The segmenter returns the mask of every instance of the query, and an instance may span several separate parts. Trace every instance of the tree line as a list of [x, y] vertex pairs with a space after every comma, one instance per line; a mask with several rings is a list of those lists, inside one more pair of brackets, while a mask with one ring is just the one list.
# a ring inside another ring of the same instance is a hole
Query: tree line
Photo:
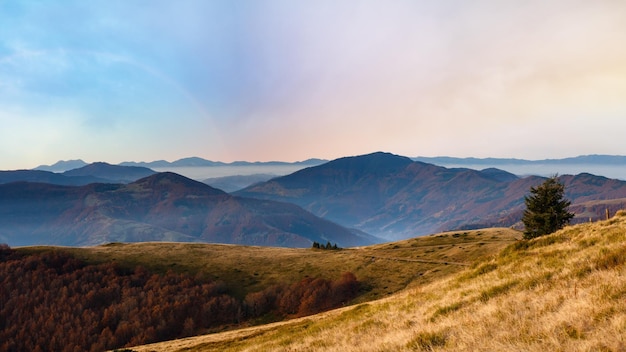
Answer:
[[275, 316], [299, 316], [316, 313], [345, 304], [358, 295], [359, 282], [353, 274], [346, 273], [336, 280], [306, 278], [297, 283], [274, 285], [262, 291], [248, 294], [243, 300], [234, 298], [223, 283], [204, 278], [171, 272], [162, 275], [151, 273], [141, 266], [130, 269], [124, 268], [115, 263], [87, 264], [62, 251], [51, 251], [35, 254], [21, 254], [5, 245], [0, 246], [0, 351], [102, 351], [201, 334], [226, 325], [237, 324], [271, 314]]
[[326, 245], [321, 244], [316, 241], [314, 241], [311, 248], [316, 249], [320, 249], [335, 250], [342, 249], [338, 247], [336, 243], [333, 245], [328, 241], [326, 244]]

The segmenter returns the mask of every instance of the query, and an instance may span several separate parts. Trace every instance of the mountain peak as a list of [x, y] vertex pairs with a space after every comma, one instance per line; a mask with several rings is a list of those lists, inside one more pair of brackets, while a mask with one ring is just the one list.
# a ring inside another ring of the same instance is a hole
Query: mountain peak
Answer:
[[206, 184], [172, 172], [162, 172], [137, 180], [130, 185], [140, 186], [144, 188], [151, 188], [155, 189], [166, 188], [183, 188], [189, 190], [195, 190], [196, 192], [207, 193], [210, 195], [218, 195], [225, 194], [224, 191], [214, 188]]
[[52, 165], [40, 165], [33, 170], [47, 171], [54, 172], [62, 172], [73, 169], [79, 168], [88, 164], [79, 158], [75, 160], [61, 160]]
[[414, 162], [409, 158], [385, 152], [375, 152], [373, 153], [356, 156], [340, 158], [322, 165], [331, 168], [349, 168], [356, 172], [363, 171], [376, 174], [385, 174], [397, 171], [402, 169]]
[[175, 161], [170, 164], [173, 166], [185, 166], [190, 167], [205, 166], [215, 166], [222, 165], [224, 164], [220, 162], [216, 162], [208, 160], [198, 157], [186, 157], [188, 158], [183, 158]]
[[497, 181], [504, 182], [511, 182], [517, 179], [519, 179], [519, 177], [513, 174], [503, 170], [496, 168], [487, 168], [480, 171], [482, 174], [493, 179]]

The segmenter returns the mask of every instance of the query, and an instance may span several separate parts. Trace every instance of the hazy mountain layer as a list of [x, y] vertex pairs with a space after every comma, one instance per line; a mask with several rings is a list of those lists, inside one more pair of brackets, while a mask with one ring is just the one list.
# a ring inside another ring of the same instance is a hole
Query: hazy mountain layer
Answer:
[[144, 177], [157, 173], [149, 168], [140, 167], [112, 165], [105, 163], [99, 162], [86, 165], [60, 173], [50, 171], [36, 170], [28, 170], [0, 171], [0, 184], [4, 183], [19, 182], [36, 182], [60, 185], [68, 185], [77, 186], [86, 185], [92, 183], [127, 183], [132, 182]]
[[215, 188], [217, 188], [229, 193], [237, 191], [254, 184], [267, 181], [277, 176], [278, 175], [266, 174], [254, 174], [250, 175], [242, 175], [219, 177], [211, 178], [201, 181]]
[[360, 236], [334, 223], [319, 218], [293, 204], [231, 196], [222, 191], [173, 173], [159, 173], [128, 184], [95, 184], [79, 187], [74, 187], [25, 182], [0, 185], [0, 241], [13, 245], [46, 244], [71, 245], [92, 245], [117, 241], [129, 242], [152, 241], [196, 241], [256, 245], [299, 247], [309, 247], [313, 241], [322, 242], [330, 241], [341, 246], [351, 246], [374, 242], [371, 237]]
[[[435, 232], [460, 228], [476, 228], [480, 226], [511, 226], [520, 220], [524, 197], [532, 186], [540, 184], [545, 179], [537, 176], [521, 178], [510, 173], [492, 168], [480, 171], [461, 168], [450, 169], [415, 161], [405, 157], [384, 153], [373, 154], [338, 159], [316, 167], [309, 168], [250, 187], [235, 193], [243, 196], [293, 202], [317, 215], [349, 227], [357, 228], [371, 234], [388, 239], [408, 238]], [[566, 185], [566, 195], [574, 203], [622, 198], [626, 197], [626, 182], [587, 174], [582, 174], [575, 176], [563, 176], [559, 179]], [[596, 213], [591, 217], [598, 218], [604, 215]]]

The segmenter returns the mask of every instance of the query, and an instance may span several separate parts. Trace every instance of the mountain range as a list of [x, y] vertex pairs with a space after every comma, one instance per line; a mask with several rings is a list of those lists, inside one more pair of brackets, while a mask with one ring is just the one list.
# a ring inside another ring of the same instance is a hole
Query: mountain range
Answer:
[[[219, 161], [213, 161], [197, 157], [187, 157], [170, 162], [165, 160], [159, 160], [148, 162], [138, 162], [130, 161], [122, 162], [116, 165], [123, 166], [153, 168], [168, 168], [191, 167], [207, 167], [230, 166], [279, 166], [290, 165], [306, 167], [318, 165], [326, 162], [329, 160], [312, 158], [303, 161], [291, 162], [275, 161], [261, 162], [237, 161], [228, 163]], [[32, 170], [55, 172], [53, 173], [61, 173], [66, 171], [83, 167], [90, 164], [80, 159], [74, 160], [61, 160], [51, 165], [40, 165]]]
[[[417, 161], [444, 166], [449, 165], [486, 165], [490, 166], [505, 165], [560, 165], [565, 164], [604, 165], [626, 165], [626, 156], [608, 155], [581, 155], [581, 156], [557, 159], [550, 159], [532, 160], [512, 158], [475, 158], [473, 157], [463, 158], [443, 156], [437, 157], [430, 157], [418, 156], [410, 159]], [[198, 157], [187, 157], [170, 162], [163, 160], [159, 160], [148, 162], [140, 162], [128, 161], [118, 164], [121, 166], [138, 166], [150, 168], [183, 167], [239, 166], [262, 165], [292, 165], [313, 166], [320, 165], [330, 160], [313, 158], [297, 162], [286, 162], [280, 161], [260, 162], [238, 161], [229, 163], [218, 161], [213, 161]], [[82, 167], [88, 165], [84, 160], [77, 159], [75, 160], [62, 160], [50, 165], [40, 165], [33, 170], [57, 172], [61, 172]]]
[[454, 164], [457, 165], [532, 165], [539, 164], [543, 165], [578, 164], [593, 165], [591, 164], [612, 165], [626, 165], [626, 156], [608, 155], [581, 155], [581, 156], [556, 159], [551, 159], [531, 160], [512, 158], [476, 158], [472, 157], [464, 158], [441, 156], [443, 157], [426, 157], [420, 156], [412, 158], [413, 160], [440, 165]]
[[83, 186], [65, 186], [40, 183], [20, 182], [0, 185], [0, 241], [15, 245], [48, 244], [82, 246], [121, 241], [126, 242], [161, 241], [204, 242], [293, 247], [308, 247], [314, 241], [325, 243], [330, 240], [342, 246], [353, 246], [376, 241], [372, 237], [349, 230], [327, 220], [321, 219], [293, 204], [233, 196], [204, 184], [173, 173], [166, 172], [152, 175], [128, 184], [110, 184], [96, 183]]
[[75, 186], [96, 183], [128, 183], [156, 173], [155, 171], [144, 167], [111, 165], [103, 162], [98, 162], [90, 164], [86, 164], [81, 167], [62, 172], [56, 172], [40, 170], [26, 170], [0, 171], [0, 184], [14, 182], [32, 182], [45, 183], [59, 185], [71, 185]]
[[[462, 168], [447, 168], [412, 160], [406, 157], [381, 152], [361, 156], [341, 158], [319, 166], [304, 169], [294, 173], [251, 186], [235, 193], [241, 196], [274, 200], [295, 203], [317, 215], [351, 228], [355, 228], [388, 240], [394, 240], [418, 236], [441, 231], [482, 226], [513, 226], [520, 221], [525, 196], [530, 187], [540, 184], [545, 178], [533, 176], [523, 178], [498, 169], [475, 170]], [[576, 176], [566, 175], [558, 178], [566, 187], [566, 195], [575, 205], [586, 209], [584, 219], [602, 217], [603, 206], [595, 205], [595, 213], [582, 203], [612, 199], [611, 209], [624, 207], [625, 201], [614, 201], [626, 197], [626, 182], [588, 174], [581, 174]]]
[[[199, 241], [244, 244], [300, 247], [309, 245], [314, 241], [336, 243], [341, 246], [352, 246], [419, 236], [440, 231], [498, 226], [519, 226], [525, 197], [530, 187], [540, 184], [545, 178], [537, 176], [520, 177], [496, 168], [479, 170], [443, 167], [388, 153], [377, 153], [341, 158], [318, 165], [307, 167], [286, 176], [259, 175], [234, 178], [207, 180], [235, 190], [247, 183], [252, 185], [231, 194], [173, 173], [157, 173], [149, 168], [96, 163], [59, 173], [37, 170], [2, 171], [0, 177], [0, 239], [11, 244], [41, 244], [86, 245], [117, 241]], [[584, 173], [576, 175], [563, 175], [558, 178], [566, 187], [566, 197], [571, 200], [576, 222], [605, 217], [606, 209], [612, 213], [626, 206], [626, 182]], [[195, 157], [185, 162], [199, 162]]]

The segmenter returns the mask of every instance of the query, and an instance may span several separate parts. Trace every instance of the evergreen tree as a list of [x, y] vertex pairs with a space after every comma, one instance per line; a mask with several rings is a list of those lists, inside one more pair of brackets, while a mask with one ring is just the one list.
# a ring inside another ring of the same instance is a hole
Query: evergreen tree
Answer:
[[530, 195], [526, 196], [524, 200], [526, 205], [522, 220], [525, 227], [524, 235], [524, 239], [530, 239], [545, 235], [552, 233], [565, 226], [575, 215], [568, 212], [568, 208], [571, 202], [564, 198], [564, 185], [559, 182], [556, 176], [553, 176], [537, 187], [530, 187]]

